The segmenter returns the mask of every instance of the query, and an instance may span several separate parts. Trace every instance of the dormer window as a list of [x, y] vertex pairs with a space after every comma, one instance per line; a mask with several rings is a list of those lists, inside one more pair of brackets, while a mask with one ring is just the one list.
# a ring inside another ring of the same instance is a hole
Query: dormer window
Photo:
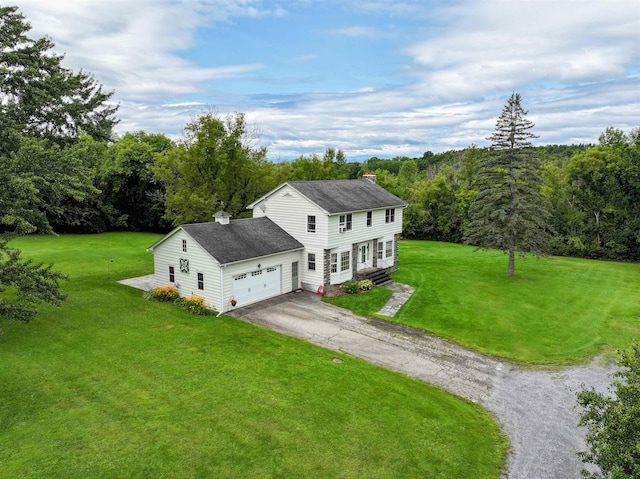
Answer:
[[391, 223], [395, 222], [395, 208], [389, 208], [391, 209], [386, 209], [385, 214], [385, 223]]
[[339, 220], [339, 226], [341, 231], [345, 231], [353, 229], [352, 228], [352, 214], [347, 214], [345, 215], [340, 215]]
[[314, 233], [316, 232], [316, 216], [308, 215], [307, 218], [307, 232]]

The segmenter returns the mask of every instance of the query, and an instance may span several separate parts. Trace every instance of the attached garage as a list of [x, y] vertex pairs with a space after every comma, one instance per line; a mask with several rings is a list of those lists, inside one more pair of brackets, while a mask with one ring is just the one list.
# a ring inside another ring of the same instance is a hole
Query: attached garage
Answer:
[[241, 305], [246, 305], [278, 295], [282, 293], [282, 284], [281, 265], [270, 267], [239, 274], [233, 277], [233, 285], [232, 290], [233, 298]]
[[304, 246], [267, 217], [229, 221], [227, 213], [217, 213], [215, 223], [206, 223], [181, 225], [149, 248], [154, 255], [154, 286], [174, 285], [182, 296], [197, 295], [204, 298], [208, 306], [217, 311], [224, 312], [292, 291], [297, 288], [298, 275], [294, 275]]

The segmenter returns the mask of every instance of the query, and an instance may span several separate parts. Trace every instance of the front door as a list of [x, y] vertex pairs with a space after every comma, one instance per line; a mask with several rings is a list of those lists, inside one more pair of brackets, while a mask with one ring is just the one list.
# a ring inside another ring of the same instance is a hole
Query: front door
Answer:
[[359, 271], [360, 270], [372, 267], [372, 264], [370, 260], [370, 243], [368, 242], [359, 244], [358, 249], [358, 263], [357, 267]]
[[296, 291], [299, 287], [298, 278], [298, 262], [296, 261], [297, 262], [292, 262], [292, 290]]

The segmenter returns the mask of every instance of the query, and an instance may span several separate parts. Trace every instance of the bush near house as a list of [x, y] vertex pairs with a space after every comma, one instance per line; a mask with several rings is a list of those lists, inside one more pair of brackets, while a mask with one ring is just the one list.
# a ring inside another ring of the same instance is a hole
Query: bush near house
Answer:
[[174, 302], [175, 300], [180, 298], [179, 292], [176, 287], [172, 286], [166, 286], [164, 287], [157, 287], [143, 293], [143, 297], [148, 300], [156, 301], [161, 302]]
[[202, 316], [214, 315], [216, 313], [206, 306], [204, 298], [196, 295], [192, 295], [185, 298], [180, 297], [178, 289], [173, 286], [166, 286], [164, 287], [157, 287], [143, 293], [143, 298], [151, 301], [164, 302], [171, 302], [191, 314]]
[[356, 294], [358, 291], [359, 287], [357, 282], [351, 281], [345, 281], [341, 286], [341, 288], [345, 293], [350, 294]]
[[215, 312], [210, 309], [206, 306], [204, 298], [196, 295], [192, 295], [185, 298], [178, 298], [173, 302], [184, 310], [191, 314], [202, 316], [206, 316], [216, 314]]

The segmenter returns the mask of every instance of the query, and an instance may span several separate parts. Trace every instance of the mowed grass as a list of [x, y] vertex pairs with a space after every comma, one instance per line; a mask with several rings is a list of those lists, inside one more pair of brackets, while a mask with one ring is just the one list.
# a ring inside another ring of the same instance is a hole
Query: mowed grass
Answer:
[[356, 294], [347, 294], [329, 298], [325, 298], [322, 300], [336, 306], [349, 309], [355, 313], [362, 316], [371, 316], [384, 307], [392, 295], [392, 291], [385, 288], [376, 288], [369, 291], [359, 292]]
[[640, 264], [621, 263], [558, 257], [516, 259], [516, 275], [513, 279], [506, 276], [508, 257], [502, 253], [494, 251], [476, 251], [474, 247], [447, 243], [420, 241], [401, 241], [400, 246], [400, 268], [393, 276], [395, 280], [415, 286], [416, 292], [392, 320], [423, 329], [482, 352], [525, 363], [564, 363], [577, 362], [597, 354], [607, 348], [614, 349], [624, 347], [640, 339]]
[[477, 406], [422, 383], [345, 356], [227, 317], [195, 317], [173, 306], [143, 301], [140, 291], [115, 283], [119, 279], [152, 272], [152, 257], [144, 250], [159, 237], [155, 235], [123, 233], [86, 236], [28, 237], [11, 242], [27, 256], [52, 262], [71, 279], [63, 285], [70, 298], [61, 308], [47, 307], [29, 324], [0, 321], [0, 474], [1, 478], [96, 478], [111, 477], [144, 478], [269, 478], [381, 478], [385, 477], [498, 478], [504, 461], [506, 445], [493, 418]]

